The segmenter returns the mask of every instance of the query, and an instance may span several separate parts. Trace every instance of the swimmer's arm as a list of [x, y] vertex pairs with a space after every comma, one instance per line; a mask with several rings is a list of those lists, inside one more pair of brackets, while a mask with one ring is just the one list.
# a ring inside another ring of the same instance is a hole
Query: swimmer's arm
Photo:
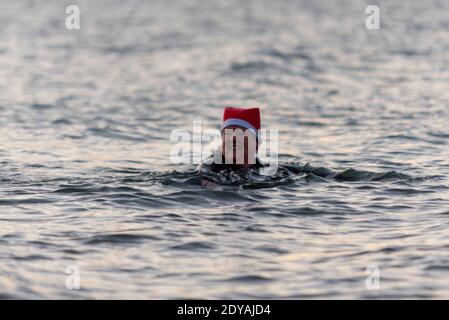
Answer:
[[208, 188], [215, 188], [219, 186], [218, 184], [206, 179], [201, 179], [201, 186]]

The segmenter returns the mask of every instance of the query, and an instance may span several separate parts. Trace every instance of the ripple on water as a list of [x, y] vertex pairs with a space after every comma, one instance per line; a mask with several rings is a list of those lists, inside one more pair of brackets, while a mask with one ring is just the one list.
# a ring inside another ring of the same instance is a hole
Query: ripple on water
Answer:
[[[447, 158], [449, 97], [447, 87], [448, 1], [428, 0], [424, 11], [422, 1], [382, 1], [385, 25], [390, 25], [387, 41], [377, 41], [360, 27], [361, 5], [341, 5], [340, 1], [252, 1], [248, 7], [239, 0], [188, 0], [127, 1], [83, 1], [86, 12], [95, 12], [81, 37], [62, 33], [54, 18], [59, 6], [45, 5], [36, 16], [19, 0], [2, 7], [2, 16], [27, 18], [20, 26], [20, 48], [16, 30], [6, 30], [0, 38], [0, 260], [0, 298], [175, 298], [390, 298], [449, 298], [448, 246], [449, 162]], [[278, 128], [280, 171], [271, 178], [253, 174], [233, 180], [224, 175], [212, 177], [220, 186], [210, 189], [201, 186], [203, 176], [190, 167], [170, 163], [170, 135], [173, 129], [192, 130], [192, 120], [202, 120], [206, 127], [219, 127], [224, 105], [261, 106], [263, 129]], [[64, 262], [81, 265], [82, 290], [65, 290]], [[381, 290], [366, 290], [366, 267], [375, 264], [381, 269]], [[304, 20], [309, 27], [291, 28]], [[44, 26], [45, 32], [36, 32], [36, 26]]]
[[195, 251], [212, 250], [216, 248], [216, 245], [210, 242], [204, 241], [191, 241], [193, 242], [188, 242], [181, 244], [172, 246], [168, 249], [172, 250], [191, 251]]
[[274, 279], [267, 277], [259, 275], [253, 275], [249, 274], [251, 275], [245, 275], [232, 277], [221, 280], [223, 282], [231, 282], [240, 283], [253, 284], [269, 282], [274, 281]]
[[136, 244], [145, 242], [150, 241], [157, 241], [161, 240], [160, 238], [152, 235], [144, 234], [119, 233], [118, 233], [112, 234], [101, 234], [88, 237], [87, 238], [77, 239], [83, 241], [81, 242], [88, 245], [109, 244]]

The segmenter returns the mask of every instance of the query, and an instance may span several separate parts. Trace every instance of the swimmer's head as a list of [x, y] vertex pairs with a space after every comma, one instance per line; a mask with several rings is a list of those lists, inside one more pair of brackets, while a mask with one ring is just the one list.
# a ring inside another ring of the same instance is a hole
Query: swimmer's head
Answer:
[[249, 109], [228, 107], [224, 109], [223, 123], [221, 127], [222, 143], [222, 153], [225, 159], [225, 164], [233, 164], [238, 166], [247, 167], [256, 163], [257, 152], [260, 140], [259, 131], [260, 133], [260, 112], [259, 108], [251, 108]]

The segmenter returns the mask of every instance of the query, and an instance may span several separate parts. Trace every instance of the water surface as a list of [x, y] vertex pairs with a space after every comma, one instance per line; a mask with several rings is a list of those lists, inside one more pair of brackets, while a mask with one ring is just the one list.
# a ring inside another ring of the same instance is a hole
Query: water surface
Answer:
[[[0, 297], [5, 298], [333, 298], [449, 298], [449, 148], [448, 31], [449, 5], [444, 1], [377, 1], [381, 8], [381, 30], [369, 31], [364, 26], [366, 1], [124, 1], [43, 1], [4, 0], [0, 16]], [[218, 128], [223, 107], [228, 105], [261, 106], [263, 127], [279, 129], [280, 164], [298, 167], [296, 174], [271, 185], [250, 185], [212, 189], [201, 188], [195, 166], [170, 164], [170, 131], [180, 128], [191, 129], [193, 120], [202, 120], [205, 127]], [[81, 30], [65, 30], [65, 6], [78, 3], [81, 10]], [[81, 271], [81, 290], [67, 290], [65, 269], [75, 264]], [[370, 265], [380, 269], [380, 289], [369, 290], [365, 283]]]

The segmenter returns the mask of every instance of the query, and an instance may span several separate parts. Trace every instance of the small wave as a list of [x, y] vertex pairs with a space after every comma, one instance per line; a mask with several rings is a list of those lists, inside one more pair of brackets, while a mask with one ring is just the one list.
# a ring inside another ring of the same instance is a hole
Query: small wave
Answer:
[[87, 186], [73, 186], [63, 187], [58, 189], [54, 191], [54, 193], [71, 194], [92, 194], [103, 193], [124, 192], [140, 192], [140, 190], [138, 189], [125, 186], [118, 187], [98, 186], [93, 186], [89, 185]]
[[170, 199], [177, 202], [181, 203], [185, 205], [205, 205], [209, 202], [213, 205], [219, 202], [228, 202], [255, 201], [250, 198], [235, 192], [235, 190], [229, 190], [217, 189], [215, 190], [203, 189], [200, 190], [184, 190], [177, 192], [164, 196], [166, 199]]
[[335, 174], [331, 177], [338, 181], [378, 181], [401, 180], [406, 180], [411, 178], [404, 174], [393, 171], [386, 172], [382, 173], [377, 173], [366, 171], [361, 171], [354, 169], [347, 169], [340, 173]]
[[73, 124], [71, 123], [73, 122], [68, 119], [63, 118], [59, 118], [57, 119], [52, 121], [52, 124], [59, 125], [68, 125]]
[[[288, 207], [282, 209], [282, 215], [300, 216], [304, 216], [313, 215], [313, 216], [320, 215], [325, 215], [331, 214], [335, 213], [329, 210], [317, 209], [316, 209], [309, 207], [294, 207], [292, 208]], [[339, 213], [341, 214], [345, 213], [345, 211], [340, 209], [339, 208]]]
[[183, 244], [171, 246], [170, 249], [173, 250], [182, 250], [191, 251], [206, 250], [210, 250], [215, 248], [215, 245], [209, 242], [201, 241], [195, 241], [191, 242], [188, 242]]
[[147, 140], [140, 135], [132, 135], [128, 133], [124, 133], [115, 129], [109, 128], [90, 128], [89, 131], [90, 132], [95, 135], [98, 136], [105, 138], [116, 139], [124, 140], [142, 142], [140, 141], [145, 141]]
[[282, 59], [282, 60], [289, 61], [297, 59], [309, 61], [313, 61], [313, 58], [309, 55], [303, 52], [298, 50], [298, 51], [289, 52], [283, 51], [277, 49], [267, 50], [266, 54], [270, 56]]
[[433, 137], [447, 139], [449, 138], [449, 133], [444, 132], [430, 131], [426, 133], [428, 134], [428, 135]]
[[43, 255], [35, 254], [31, 254], [33, 255], [21, 256], [17, 256], [13, 257], [13, 260], [24, 261], [31, 261], [46, 260], [50, 260], [52, 259], [48, 257]]
[[246, 232], [253, 232], [268, 233], [269, 231], [260, 226], [256, 225], [250, 225], [245, 227], [242, 229]]
[[296, 122], [297, 125], [303, 127], [323, 127], [327, 126], [327, 124], [322, 122], [314, 121], [301, 121], [301, 120]]
[[446, 274], [449, 270], [449, 265], [447, 264], [445, 265], [440, 264], [436, 265], [431, 265], [426, 267], [425, 269], [426, 271], [430, 271], [441, 272]]
[[231, 282], [236, 282], [253, 283], [266, 282], [273, 281], [273, 279], [258, 275], [244, 275], [242, 276], [238, 276], [225, 279], [222, 281]]
[[7, 206], [14, 206], [24, 204], [22, 205], [29, 204], [46, 204], [54, 202], [55, 200], [44, 198], [27, 198], [25, 199], [10, 199], [6, 200], [0, 199], [0, 206], [4, 205]]
[[421, 51], [415, 49], [411, 49], [405, 48], [406, 49], [393, 50], [392, 49], [391, 54], [396, 55], [400, 55], [409, 57], [424, 56], [428, 56], [430, 53], [430, 51], [421, 50]]
[[394, 135], [389, 135], [382, 138], [382, 140], [387, 139], [392, 139], [405, 140], [418, 141], [419, 139], [418, 137], [410, 135], [401, 134], [398, 134]]
[[275, 66], [271, 64], [266, 62], [260, 61], [251, 61], [249, 62], [236, 62], [232, 63], [231, 67], [231, 71], [236, 72], [246, 72], [263, 71], [271, 68]]
[[159, 238], [151, 235], [138, 234], [122, 233], [117, 233], [113, 234], [105, 234], [95, 235], [81, 240], [86, 244], [90, 245], [103, 244], [134, 244], [139, 243], [145, 241], [155, 241], [160, 240]]
[[261, 246], [254, 249], [264, 252], [279, 254], [288, 254], [289, 252], [289, 251], [275, 247], [271, 246]]

